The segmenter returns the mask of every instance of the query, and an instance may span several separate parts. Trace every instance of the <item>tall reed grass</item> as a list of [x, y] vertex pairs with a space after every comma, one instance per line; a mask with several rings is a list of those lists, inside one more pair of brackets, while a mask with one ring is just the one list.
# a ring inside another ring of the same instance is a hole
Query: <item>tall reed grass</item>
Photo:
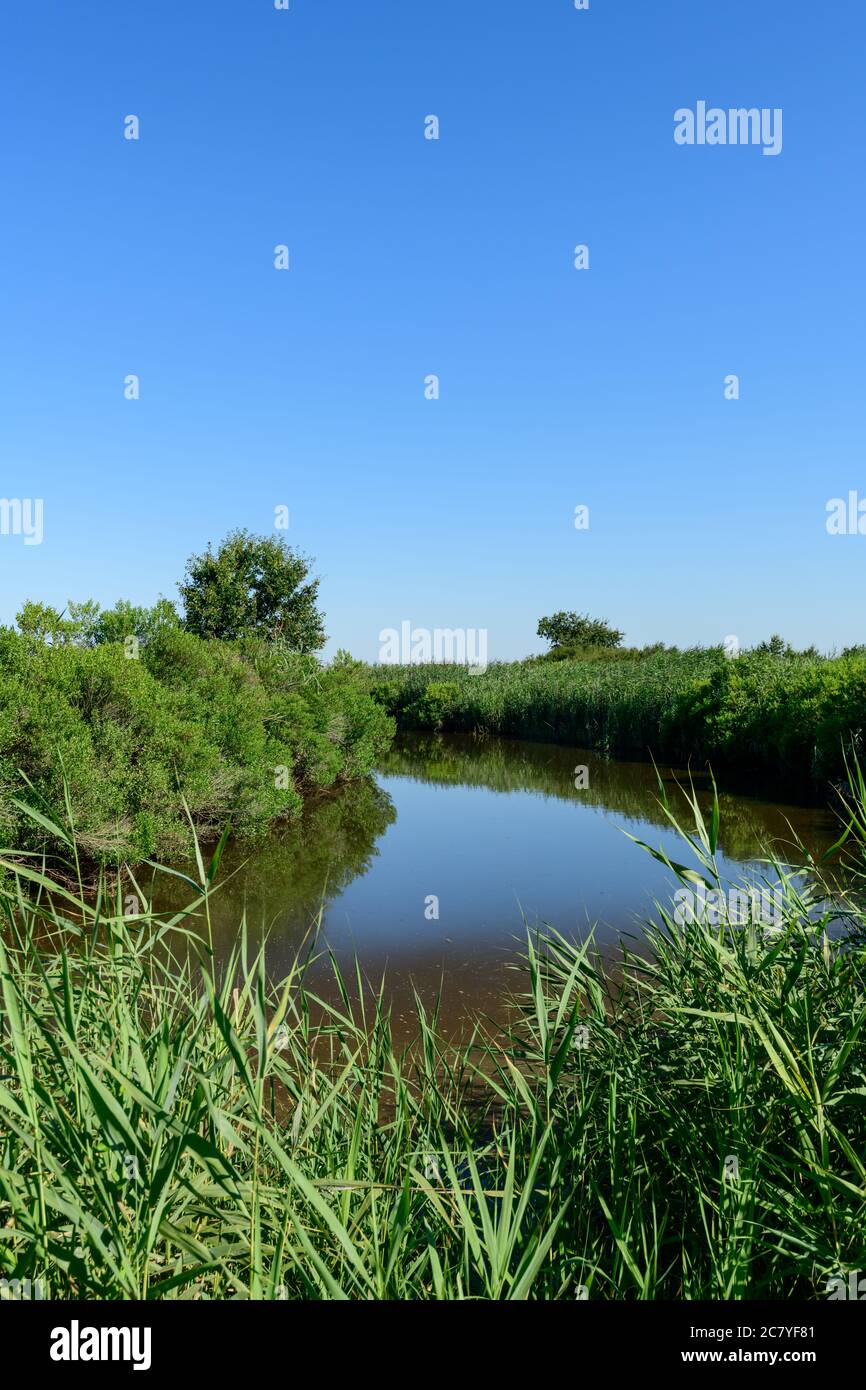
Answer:
[[[855, 889], [844, 904], [845, 940], [834, 937], [817, 864], [796, 879], [784, 873], [784, 925], [769, 935], [759, 923], [679, 926], [664, 906], [648, 930], [649, 955], [629, 953], [612, 969], [552, 929], [526, 939], [516, 981], [512, 1025], [497, 1033], [482, 1020], [456, 1047], [440, 1041], [436, 1013], [417, 1001], [417, 1038], [401, 1051], [393, 1042], [386, 988], [369, 995], [358, 971], [350, 979], [330, 959], [331, 989], [315, 988], [309, 967], [326, 949], [311, 939], [284, 980], [269, 979], [266, 954], [241, 921], [235, 950], [219, 964], [208, 946], [208, 908], [218, 883], [219, 854], [199, 865], [187, 912], [163, 919], [142, 899], [137, 916], [125, 916], [121, 890], [65, 888], [43, 861], [2, 855], [0, 958], [0, 1277], [41, 1280], [51, 1296], [70, 1299], [657, 1299], [822, 1298], [828, 1278], [866, 1267], [865, 913]], [[695, 866], [671, 865], [680, 882], [717, 885], [718, 809], [705, 821], [694, 798], [694, 826], [680, 830]], [[845, 835], [858, 855], [866, 841], [866, 788], [858, 784]]]
[[612, 652], [603, 658], [496, 663], [480, 674], [454, 664], [369, 668], [369, 687], [401, 727], [498, 734], [594, 748], [610, 754], [649, 756], [679, 763], [709, 761], [716, 770], [731, 769], [784, 789], [824, 798], [829, 782], [844, 783], [843, 745], [861, 750], [866, 742], [866, 657], [861, 650], [837, 657], [756, 649], [729, 660], [721, 648], [696, 648], [684, 651], [651, 649], [644, 653]]

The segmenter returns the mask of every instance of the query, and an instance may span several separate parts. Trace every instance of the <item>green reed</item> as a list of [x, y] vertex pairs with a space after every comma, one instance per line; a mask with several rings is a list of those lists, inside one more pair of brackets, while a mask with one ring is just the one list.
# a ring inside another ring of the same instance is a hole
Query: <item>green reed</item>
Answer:
[[843, 745], [860, 749], [866, 742], [866, 657], [861, 650], [838, 656], [754, 649], [729, 659], [722, 648], [652, 649], [642, 652], [616, 652], [580, 659], [494, 663], [482, 672], [445, 664], [369, 668], [367, 683], [375, 696], [396, 719], [399, 728], [496, 734], [592, 748], [608, 754], [647, 756], [682, 764], [710, 761], [715, 769], [733, 769], [766, 783], [823, 798], [829, 781], [844, 783]]
[[[275, 982], [243, 919], [232, 956], [217, 966], [207, 943], [206, 904], [218, 887], [219, 856], [198, 863], [198, 885], [185, 912], [161, 918], [142, 897], [132, 917], [121, 887], [104, 879], [96, 896], [34, 856], [0, 857], [0, 1277], [41, 1279], [51, 1297], [83, 1299], [526, 1299], [821, 1298], [829, 1277], [866, 1266], [866, 1075], [863, 912], [856, 887], [842, 905], [824, 906], [820, 864], [784, 876], [782, 922], [769, 933], [759, 922], [682, 925], [662, 906], [650, 931], [649, 952], [608, 967], [552, 929], [528, 937], [519, 962], [511, 1026], [498, 1031], [481, 1019], [458, 1045], [442, 1042], [433, 1010], [417, 999], [417, 1036], [402, 1050], [394, 1042], [385, 987], [370, 993], [357, 966], [348, 974], [311, 938], [284, 979]], [[679, 829], [695, 867], [671, 865], [680, 884], [717, 886], [718, 802], [707, 820], [692, 798], [693, 826]], [[858, 855], [866, 838], [866, 789], [855, 780], [846, 843]], [[844, 943], [830, 935], [841, 910], [849, 923]], [[316, 983], [325, 964], [331, 976], [327, 991]]]

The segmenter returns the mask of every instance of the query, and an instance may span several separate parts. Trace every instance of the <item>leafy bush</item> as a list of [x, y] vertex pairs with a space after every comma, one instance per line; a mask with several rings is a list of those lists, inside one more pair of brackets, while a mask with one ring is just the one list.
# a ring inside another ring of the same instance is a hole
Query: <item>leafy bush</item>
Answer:
[[100, 863], [182, 854], [190, 842], [185, 802], [197, 831], [215, 835], [230, 820], [236, 835], [257, 836], [273, 821], [297, 813], [304, 789], [366, 774], [392, 737], [393, 724], [350, 669], [330, 669], [277, 643], [205, 641], [168, 623], [155, 626], [138, 659], [128, 659], [123, 643], [106, 641], [94, 646], [48, 645], [33, 634], [4, 630], [0, 636], [0, 826], [6, 839], [20, 834], [33, 846], [36, 832], [22, 822], [14, 800], [21, 795], [22, 774], [30, 781], [43, 809], [55, 814], [63, 805], [66, 777], [79, 842], [86, 854]]
[[179, 627], [180, 620], [174, 604], [163, 597], [152, 608], [140, 607], [122, 599], [111, 609], [102, 611], [98, 603], [88, 600], [80, 603], [70, 602], [63, 612], [44, 603], [26, 602], [16, 617], [19, 631], [38, 640], [48, 642], [52, 645], [94, 646], [106, 642], [122, 642], [133, 638], [144, 645], [160, 630]]
[[667, 722], [668, 735], [681, 750], [694, 749], [714, 763], [772, 773], [790, 784], [815, 784], [843, 777], [843, 748], [861, 749], [866, 728], [866, 656], [817, 659], [776, 653], [763, 648], [721, 663], [711, 675], [677, 698]]
[[410, 707], [409, 716], [416, 727], [439, 730], [455, 712], [459, 705], [461, 694], [460, 686], [454, 681], [448, 682], [430, 682], [421, 695]]
[[608, 662], [637, 660], [669, 650], [676, 653], [676, 648], [665, 648], [664, 644], [655, 644], [642, 648], [631, 648], [604, 646], [554, 646], [548, 652], [526, 658], [524, 664], [532, 664], [540, 662], [565, 661], [603, 661]]

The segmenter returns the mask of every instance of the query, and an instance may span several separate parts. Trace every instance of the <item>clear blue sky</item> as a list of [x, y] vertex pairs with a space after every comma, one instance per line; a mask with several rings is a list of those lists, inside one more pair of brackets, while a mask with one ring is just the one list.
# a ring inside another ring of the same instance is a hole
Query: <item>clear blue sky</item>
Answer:
[[[6, 8], [0, 60], [2, 346], [0, 350], [0, 496], [45, 499], [44, 543], [0, 535], [0, 621], [10, 621], [23, 600], [174, 598], [187, 556], [236, 526], [270, 532], [276, 505], [290, 507], [289, 541], [316, 557], [331, 644], [374, 659], [382, 627], [487, 627], [491, 659], [537, 651], [537, 617], [564, 606], [609, 617], [635, 642], [757, 641], [773, 631], [823, 648], [866, 640], [863, 594], [866, 537], [826, 534], [826, 501], [866, 487], [864, 440], [864, 5], [797, 0], [593, 0], [585, 13], [566, 0], [293, 0], [286, 14], [266, 0], [156, 0], [78, 5], [50, 1]], [[752, 147], [677, 147], [672, 113], [697, 104], [783, 108], [784, 150], [773, 159]], [[590, 245], [590, 270], [573, 269], [574, 244]], [[290, 246], [290, 271], [272, 268], [277, 243]], [[573, 529], [575, 505], [590, 506], [590, 531]], [[140, 141], [122, 138], [127, 114], [141, 117]], [[124, 400], [123, 380], [138, 373], [142, 399]], [[424, 400], [424, 377], [439, 374], [441, 399]], [[724, 400], [727, 374], [740, 375], [741, 400]], [[427, 114], [441, 119], [439, 142], [423, 139]]]

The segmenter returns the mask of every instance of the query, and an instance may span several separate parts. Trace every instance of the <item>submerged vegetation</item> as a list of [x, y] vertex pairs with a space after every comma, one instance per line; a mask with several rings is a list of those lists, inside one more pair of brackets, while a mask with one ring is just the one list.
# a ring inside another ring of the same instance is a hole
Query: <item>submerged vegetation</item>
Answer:
[[[238, 947], [218, 970], [208, 942], [209, 909], [220, 869], [198, 857], [200, 891], [183, 912], [159, 918], [145, 901], [127, 918], [106, 877], [98, 899], [7, 858], [2, 883], [0, 1078], [0, 1276], [41, 1282], [54, 1298], [662, 1299], [823, 1298], [830, 1279], [866, 1267], [865, 911], [850, 901], [846, 942], [832, 940], [819, 870], [785, 886], [781, 928], [680, 925], [663, 909], [650, 931], [651, 959], [626, 958], [615, 980], [581, 947], [549, 931], [528, 940], [510, 1030], [492, 1034], [483, 1022], [456, 1048], [438, 1039], [436, 1014], [418, 1006], [417, 1041], [400, 1053], [392, 1041], [387, 998], [335, 973], [327, 995], [310, 983], [311, 946], [282, 982], [269, 980], [264, 949], [251, 950], [242, 923]], [[718, 804], [706, 822], [693, 798], [695, 868], [679, 871], [717, 885]], [[860, 851], [866, 838], [866, 796], [858, 784], [850, 834]]]

